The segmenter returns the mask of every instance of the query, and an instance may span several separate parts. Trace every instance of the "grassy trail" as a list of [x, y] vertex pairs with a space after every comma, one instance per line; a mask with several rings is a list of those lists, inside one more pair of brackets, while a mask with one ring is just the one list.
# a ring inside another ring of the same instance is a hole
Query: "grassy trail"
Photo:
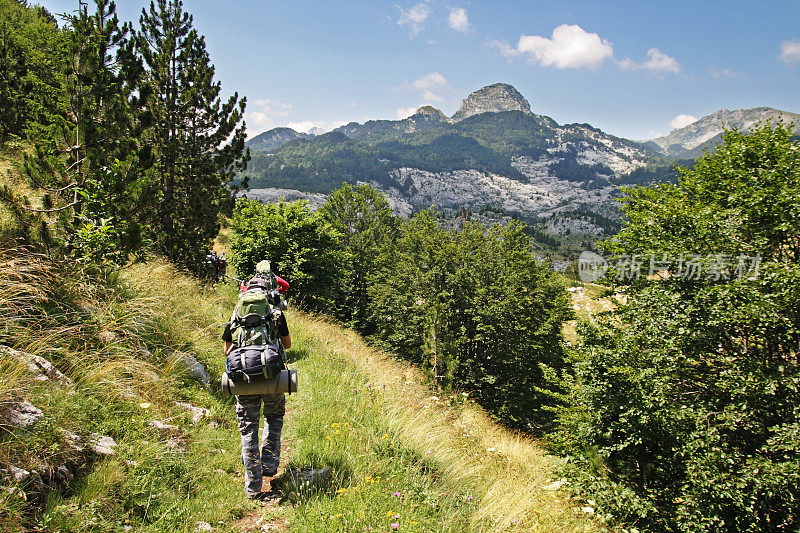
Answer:
[[[294, 345], [287, 356], [300, 375], [299, 394], [289, 396], [284, 434], [286, 449], [282, 464], [293, 470], [333, 468], [332, 478], [307, 486], [287, 483], [284, 501], [247, 514], [237, 525], [250, 529], [255, 526], [267, 530], [328, 531], [381, 531], [397, 529], [407, 531], [590, 531], [596, 528], [572, 505], [552, 490], [550, 477], [555, 458], [547, 456], [536, 443], [498, 426], [467, 397], [439, 398], [430, 389], [422, 375], [413, 368], [367, 346], [357, 334], [293, 309], [287, 314]], [[219, 289], [210, 316], [224, 321], [234, 294]], [[213, 355], [210, 365], [217, 374], [222, 370], [222, 356]], [[150, 286], [157, 293], [164, 289]]]

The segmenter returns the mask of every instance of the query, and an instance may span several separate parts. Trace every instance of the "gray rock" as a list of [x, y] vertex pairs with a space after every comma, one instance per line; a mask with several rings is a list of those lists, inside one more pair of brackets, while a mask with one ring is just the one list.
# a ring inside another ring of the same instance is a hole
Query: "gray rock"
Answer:
[[12, 404], [4, 418], [7, 423], [14, 427], [26, 429], [36, 424], [44, 415], [42, 411], [26, 400], [21, 402]]
[[103, 331], [97, 336], [104, 342], [108, 344], [120, 344], [120, 339], [119, 335], [115, 332], [111, 331]]
[[332, 477], [333, 472], [331, 467], [325, 467], [321, 469], [315, 469], [306, 467], [298, 468], [289, 467], [285, 472], [283, 477], [299, 488], [307, 490], [321, 487], [329, 483]]
[[565, 485], [565, 481], [561, 480], [557, 480], [547, 485], [544, 485], [542, 488], [553, 491], [558, 490], [563, 486]]
[[31, 472], [22, 468], [12, 465], [8, 465], [8, 472], [18, 484], [21, 484], [28, 480], [31, 476]]
[[503, 83], [497, 83], [482, 88], [468, 95], [452, 118], [457, 121], [462, 120], [470, 116], [486, 112], [521, 111], [528, 115], [532, 115], [530, 104], [513, 86]]
[[59, 431], [69, 447], [75, 452], [82, 453], [85, 449], [82, 438], [78, 435], [67, 430], [59, 427]]
[[179, 427], [174, 425], [168, 424], [158, 420], [152, 420], [148, 424], [160, 430], [165, 431], [180, 431]]
[[67, 385], [72, 385], [72, 381], [57, 369], [52, 363], [42, 356], [30, 354], [5, 346], [0, 346], [0, 357], [6, 357], [15, 359], [23, 362], [38, 381], [45, 381], [52, 380], [61, 382]]
[[324, 204], [327, 199], [326, 194], [305, 192], [293, 189], [267, 188], [260, 189], [252, 189], [238, 193], [238, 196], [256, 200], [265, 204], [277, 203], [282, 200], [287, 202], [291, 202], [299, 200], [305, 200], [309, 202], [309, 206], [313, 212]]
[[113, 438], [109, 436], [93, 433], [89, 440], [89, 448], [95, 453], [102, 456], [109, 456], [114, 455], [114, 449], [117, 444]]
[[190, 354], [180, 352], [176, 352], [174, 355], [183, 366], [186, 374], [192, 380], [199, 382], [205, 386], [208, 386], [210, 381], [210, 376], [206, 367]]
[[201, 419], [206, 417], [210, 417], [211, 411], [205, 408], [195, 406], [188, 403], [176, 401], [175, 405], [192, 413], [192, 419], [194, 424], [198, 423]]

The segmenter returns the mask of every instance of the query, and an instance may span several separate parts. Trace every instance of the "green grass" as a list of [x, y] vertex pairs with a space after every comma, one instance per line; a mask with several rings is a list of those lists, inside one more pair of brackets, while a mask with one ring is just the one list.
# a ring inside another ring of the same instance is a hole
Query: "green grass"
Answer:
[[[217, 384], [224, 365], [219, 326], [228, 318], [237, 291], [232, 285], [206, 288], [160, 260], [133, 266], [108, 280], [96, 280], [80, 269], [57, 264], [23, 249], [0, 248], [0, 343], [49, 358], [75, 382], [74, 391], [46, 382], [34, 381], [21, 365], [5, 359], [1, 363], [0, 403], [26, 397], [46, 414], [30, 431], [0, 432], [0, 461], [29, 469], [56, 466], [69, 459], [61, 431], [108, 434], [118, 442], [114, 456], [89, 464], [62, 494], [51, 494], [41, 514], [26, 516], [23, 494], [13, 487], [0, 491], [0, 531], [21, 531], [22, 526], [51, 532], [194, 531], [199, 521], [210, 523], [217, 531], [258, 531], [264, 522], [298, 531], [391, 531], [394, 523], [402, 531], [588, 531], [596, 528], [574, 509], [580, 506], [547, 489], [555, 459], [546, 455], [534, 442], [499, 427], [465, 396], [435, 397], [420, 372], [368, 347], [356, 334], [295, 310], [288, 314], [294, 344], [289, 356], [300, 375], [300, 393], [290, 396], [284, 434], [288, 447], [283, 463], [293, 468], [333, 468], [332, 478], [322, 486], [285, 486], [283, 501], [265, 508], [244, 499], [238, 433], [232, 399], [221, 398]], [[190, 354], [207, 365], [212, 376], [210, 389], [188, 379], [180, 354]], [[211, 415], [195, 423], [176, 400], [209, 409]], [[174, 430], [159, 430], [150, 423], [155, 420], [178, 427]]]
[[[160, 261], [134, 267], [120, 280], [92, 281], [85, 271], [65, 269], [27, 251], [5, 248], [0, 255], [0, 342], [50, 359], [75, 381], [74, 391], [50, 382], [36, 382], [14, 362], [3, 361], [4, 380], [0, 390], [0, 404], [25, 397], [46, 414], [30, 431], [3, 431], [0, 435], [0, 462], [41, 471], [66, 463], [73, 453], [65, 445], [62, 429], [84, 436], [94, 433], [109, 435], [117, 441], [115, 455], [85, 467], [64, 494], [51, 493], [40, 515], [24, 515], [26, 503], [20, 490], [5, 491], [0, 499], [0, 529], [13, 532], [32, 526], [47, 531], [119, 531], [126, 525], [137, 531], [193, 531], [199, 520], [213, 524], [221, 531], [239, 531], [235, 521], [255, 510], [254, 504], [244, 500], [237, 430], [230, 401], [188, 379], [178, 355], [188, 352], [209, 365], [216, 382], [220, 368], [218, 323], [223, 308], [229, 308], [231, 293], [207, 291]], [[194, 424], [189, 412], [174, 404], [179, 400], [209, 409], [211, 414]], [[176, 426], [175, 430], [160, 431], [150, 423], [155, 420]]]
[[370, 531], [387, 531], [395, 522], [402, 531], [592, 531], [596, 529], [571, 502], [547, 488], [556, 459], [545, 454], [535, 441], [497, 426], [486, 413], [462, 394], [441, 398], [433, 392], [420, 372], [366, 345], [356, 334], [309, 315], [295, 312], [288, 317], [298, 348], [294, 353], [300, 378], [300, 393], [291, 397], [286, 423], [291, 444], [290, 464], [296, 467], [332, 467], [335, 472], [332, 484], [312, 493], [294, 490], [289, 499], [292, 504], [290, 520], [301, 531]]

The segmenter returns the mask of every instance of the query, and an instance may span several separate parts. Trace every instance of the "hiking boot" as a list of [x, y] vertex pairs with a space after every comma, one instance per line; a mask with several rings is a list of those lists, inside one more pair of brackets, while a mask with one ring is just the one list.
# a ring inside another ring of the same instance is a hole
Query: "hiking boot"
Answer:
[[277, 469], [268, 469], [264, 468], [263, 470], [262, 468], [262, 477], [272, 477], [276, 475], [277, 475]]
[[268, 492], [260, 491], [262, 492], [251, 493], [247, 493], [247, 498], [250, 500], [259, 501], [263, 501], [268, 499], [269, 498], [269, 494]]

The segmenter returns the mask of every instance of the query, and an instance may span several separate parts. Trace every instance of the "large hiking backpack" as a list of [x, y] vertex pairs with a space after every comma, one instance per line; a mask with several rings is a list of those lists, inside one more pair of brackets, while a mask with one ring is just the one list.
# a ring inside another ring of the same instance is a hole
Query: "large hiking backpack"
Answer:
[[278, 334], [277, 321], [281, 312], [280, 308], [271, 304], [269, 294], [260, 287], [246, 291], [240, 295], [231, 318], [230, 324], [233, 347], [227, 355], [226, 369], [229, 379], [235, 382], [257, 379], [273, 379], [284, 367], [283, 359], [278, 344]]

